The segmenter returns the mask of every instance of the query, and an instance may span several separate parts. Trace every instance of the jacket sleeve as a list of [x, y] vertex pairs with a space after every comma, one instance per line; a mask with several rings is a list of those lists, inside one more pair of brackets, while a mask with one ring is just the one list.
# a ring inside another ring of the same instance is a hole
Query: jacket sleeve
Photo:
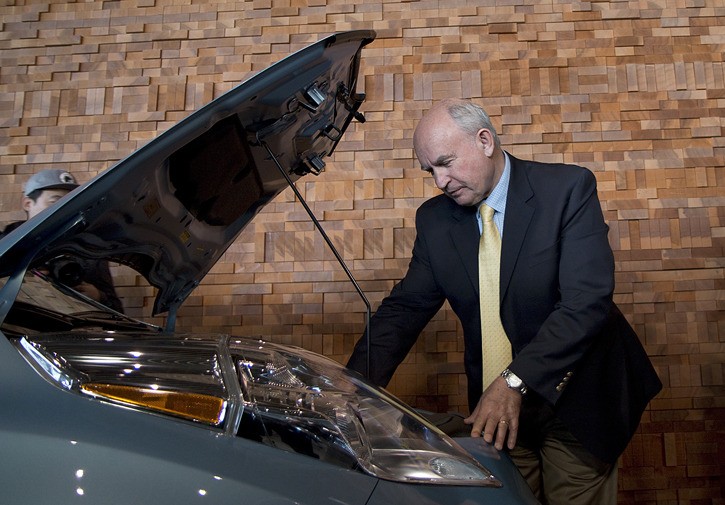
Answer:
[[123, 305], [116, 292], [108, 263], [105, 261], [99, 260], [94, 262], [90, 271], [88, 271], [84, 277], [84, 281], [93, 285], [99, 290], [101, 298], [99, 302], [109, 307], [118, 312], [123, 313], [124, 311]]

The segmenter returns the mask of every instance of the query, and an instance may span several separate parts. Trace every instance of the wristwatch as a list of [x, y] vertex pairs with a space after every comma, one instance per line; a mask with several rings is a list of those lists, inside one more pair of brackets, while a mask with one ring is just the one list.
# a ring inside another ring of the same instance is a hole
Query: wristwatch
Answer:
[[507, 368], [500, 374], [505, 380], [509, 388], [515, 390], [521, 394], [522, 396], [526, 394], [528, 390], [527, 386], [524, 383], [517, 375]]

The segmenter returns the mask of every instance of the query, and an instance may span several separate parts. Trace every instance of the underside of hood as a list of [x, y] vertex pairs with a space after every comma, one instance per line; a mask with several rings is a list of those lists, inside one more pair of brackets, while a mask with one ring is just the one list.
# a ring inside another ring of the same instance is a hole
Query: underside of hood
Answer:
[[85, 258], [102, 258], [130, 266], [158, 289], [153, 314], [176, 310], [261, 208], [294, 181], [307, 174], [318, 174], [324, 169], [324, 158], [332, 153], [352, 119], [365, 120], [358, 110], [365, 97], [356, 91], [361, 49], [376, 37], [373, 31], [352, 31], [329, 36], [272, 65], [193, 114], [20, 227], [0, 241], [0, 276], [17, 276], [60, 255], [73, 255]]

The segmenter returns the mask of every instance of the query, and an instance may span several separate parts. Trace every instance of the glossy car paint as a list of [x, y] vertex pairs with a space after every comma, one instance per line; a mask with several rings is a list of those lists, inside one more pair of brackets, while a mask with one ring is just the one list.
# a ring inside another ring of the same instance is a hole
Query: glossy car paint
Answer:
[[0, 502], [6, 505], [65, 503], [146, 504], [173, 503], [258, 503], [363, 504], [376, 485], [377, 479], [253, 442], [165, 417], [143, 413], [67, 393], [50, 384], [31, 368], [6, 339], [0, 339], [0, 403], [3, 407], [0, 426]]
[[403, 484], [379, 480], [359, 472], [347, 470], [300, 455], [286, 452], [210, 429], [201, 429], [188, 423], [107, 404], [67, 393], [50, 384], [31, 368], [6, 339], [0, 339], [0, 404], [4, 406], [0, 422], [0, 495], [3, 504], [100, 503], [109, 504], [208, 503], [323, 504], [448, 504], [452, 503], [509, 505], [535, 502], [509, 459], [478, 439], [456, 439], [504, 482], [504, 489]]

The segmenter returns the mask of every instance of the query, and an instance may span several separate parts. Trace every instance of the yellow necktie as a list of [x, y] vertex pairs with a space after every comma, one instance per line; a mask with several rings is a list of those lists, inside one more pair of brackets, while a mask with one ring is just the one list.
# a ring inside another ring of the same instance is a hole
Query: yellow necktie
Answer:
[[483, 368], [483, 389], [487, 388], [490, 384], [511, 362], [511, 346], [500, 319], [499, 280], [501, 248], [500, 236], [493, 219], [494, 209], [483, 203], [480, 207], [482, 222], [482, 231], [479, 247], [479, 278]]

